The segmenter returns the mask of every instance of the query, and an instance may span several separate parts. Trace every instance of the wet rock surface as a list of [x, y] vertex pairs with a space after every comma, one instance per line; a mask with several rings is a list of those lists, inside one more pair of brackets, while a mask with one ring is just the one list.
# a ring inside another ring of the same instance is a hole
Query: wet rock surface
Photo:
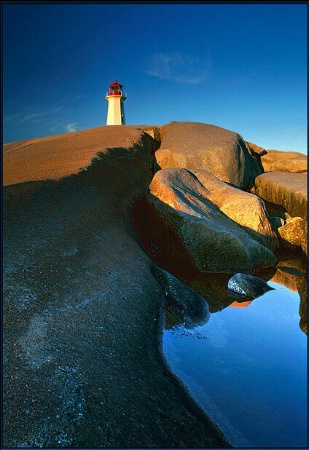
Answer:
[[228, 284], [228, 289], [241, 295], [250, 297], [254, 298], [258, 297], [272, 289], [264, 280], [258, 277], [251, 275], [238, 273], [229, 279]]

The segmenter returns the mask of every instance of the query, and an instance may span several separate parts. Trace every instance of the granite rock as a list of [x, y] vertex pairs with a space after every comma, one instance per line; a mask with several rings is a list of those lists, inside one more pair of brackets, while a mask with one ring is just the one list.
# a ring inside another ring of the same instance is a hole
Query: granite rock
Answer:
[[254, 156], [252, 156], [243, 138], [237, 133], [212, 125], [190, 122], [173, 122], [161, 128], [161, 145], [156, 154], [156, 158], [159, 165], [162, 169], [171, 168], [186, 168], [190, 170], [203, 169], [211, 173], [221, 180], [226, 182], [234, 186], [244, 189], [251, 185], [255, 177], [262, 172], [260, 165]]

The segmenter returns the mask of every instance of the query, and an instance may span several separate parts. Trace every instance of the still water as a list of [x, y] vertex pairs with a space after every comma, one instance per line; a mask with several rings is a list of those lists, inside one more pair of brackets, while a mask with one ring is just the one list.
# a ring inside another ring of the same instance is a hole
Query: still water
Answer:
[[176, 375], [183, 380], [192, 394], [209, 415], [218, 425], [233, 445], [239, 447], [302, 447], [307, 448], [307, 336], [300, 328], [299, 323], [300, 319], [299, 312], [300, 299], [299, 294], [273, 281], [268, 281], [268, 285], [274, 289], [251, 301], [241, 303], [237, 301], [219, 310], [212, 312], [206, 323], [188, 330], [181, 324], [169, 326], [164, 332], [163, 349], [168, 362]]

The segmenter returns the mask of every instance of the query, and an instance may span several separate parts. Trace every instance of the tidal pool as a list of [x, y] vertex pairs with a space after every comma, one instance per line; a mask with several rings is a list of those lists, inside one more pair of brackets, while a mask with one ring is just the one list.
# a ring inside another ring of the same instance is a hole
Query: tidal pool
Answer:
[[208, 414], [218, 425], [232, 444], [238, 447], [292, 447], [307, 448], [307, 336], [299, 327], [300, 318], [299, 313], [300, 299], [299, 294], [273, 281], [267, 283], [274, 289], [251, 301], [241, 303], [237, 301], [216, 311], [212, 311], [208, 320], [204, 325], [188, 329], [182, 324], [173, 324], [166, 327], [163, 337], [163, 351], [172, 370], [186, 385], [191, 393]]

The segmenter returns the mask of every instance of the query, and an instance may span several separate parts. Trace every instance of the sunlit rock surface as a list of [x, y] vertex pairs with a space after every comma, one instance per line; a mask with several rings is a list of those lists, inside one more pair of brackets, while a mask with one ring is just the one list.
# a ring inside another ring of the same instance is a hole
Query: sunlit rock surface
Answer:
[[256, 176], [263, 172], [262, 171], [257, 160], [251, 155], [245, 142], [239, 134], [216, 126], [199, 123], [185, 122], [173, 122], [161, 128], [161, 137], [162, 141], [160, 149], [156, 153], [157, 162], [162, 169], [171, 168], [186, 168], [190, 170], [201, 169], [205, 169], [221, 180], [229, 183], [236, 187], [245, 188], [251, 184]]
[[[256, 240], [241, 226], [221, 212], [218, 206], [208, 199], [209, 189], [204, 186], [193, 173], [185, 169], [170, 169], [157, 172], [150, 186], [150, 193], [146, 195], [146, 200], [141, 207], [144, 211], [143, 219], [145, 234], [144, 244], [151, 247], [150, 251], [157, 257], [173, 261], [174, 265], [178, 264], [193, 268], [203, 272], [215, 272], [234, 273], [238, 271], [246, 271], [251, 272], [259, 268], [273, 266], [276, 262], [276, 257], [270, 249], [262, 245]], [[260, 213], [262, 210], [260, 203], [258, 201]], [[269, 226], [270, 237], [272, 237], [271, 230]], [[265, 215], [265, 226], [267, 220]], [[253, 199], [253, 209], [255, 203]], [[214, 193], [210, 194], [215, 197]]]
[[285, 172], [298, 173], [307, 172], [307, 155], [297, 152], [293, 152], [291, 151], [287, 152], [275, 150], [267, 150], [267, 153], [261, 157], [261, 161], [265, 172]]
[[276, 173], [264, 173], [255, 178], [254, 189], [255, 194], [268, 201], [282, 206], [292, 217], [300, 217], [305, 218], [307, 215], [307, 173], [302, 173], [274, 172]]
[[[143, 130], [148, 130], [149, 126], [116, 126], [110, 127], [103, 126], [81, 131], [5, 144], [3, 148], [4, 161], [3, 168], [3, 184], [7, 185], [39, 180], [50, 179], [56, 180], [69, 175], [75, 174], [88, 167], [93, 159], [101, 152], [107, 158], [113, 148], [126, 149], [137, 145], [141, 139], [146, 140], [148, 133], [142, 135]], [[148, 157], [150, 166], [154, 159], [152, 154], [159, 145], [155, 139], [148, 139], [149, 152]], [[118, 149], [118, 157], [127, 158], [131, 157], [132, 152], [125, 151], [122, 156]], [[113, 157], [117, 157], [117, 152], [113, 149]]]
[[238, 308], [244, 308], [248, 307], [251, 303], [251, 301], [248, 301], [242, 302], [235, 301], [229, 305], [229, 307]]
[[[278, 231], [284, 244], [290, 243], [292, 247], [299, 246], [307, 255], [307, 248], [308, 244], [307, 239], [307, 173], [302, 173], [275, 172], [273, 173], [264, 173], [256, 178], [254, 184], [253, 192], [265, 200], [280, 207], [282, 211], [281, 216], [286, 220], [281, 230], [278, 227]], [[285, 211], [292, 217], [287, 219], [284, 215]]]
[[280, 237], [281, 246], [289, 248], [302, 248], [305, 253], [307, 253], [307, 222], [303, 218], [299, 217], [292, 217], [285, 213], [284, 216], [285, 221], [283, 225], [278, 228], [278, 233]]
[[241, 225], [246, 232], [263, 245], [274, 250], [278, 245], [278, 239], [273, 229], [262, 199], [257, 196], [233, 187], [221, 181], [207, 171], [199, 170], [191, 171], [205, 188], [204, 196], [219, 207], [220, 211], [239, 225]]

